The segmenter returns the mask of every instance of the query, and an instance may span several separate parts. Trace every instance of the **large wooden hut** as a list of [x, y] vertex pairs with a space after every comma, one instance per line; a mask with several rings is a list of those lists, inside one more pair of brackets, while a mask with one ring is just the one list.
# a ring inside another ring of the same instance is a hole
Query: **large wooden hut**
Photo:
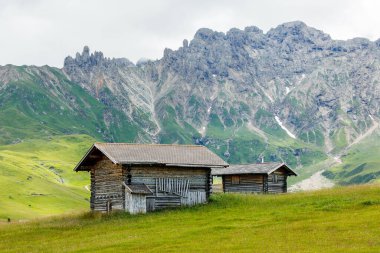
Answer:
[[260, 163], [258, 164], [230, 165], [230, 167], [212, 171], [212, 176], [221, 176], [222, 178], [223, 192], [257, 193], [283, 193], [287, 192], [287, 176], [297, 176], [297, 174], [284, 163]]
[[142, 144], [114, 143], [95, 143], [89, 150], [75, 168], [74, 171], [88, 171], [91, 175], [91, 194], [90, 205], [92, 210], [96, 211], [125, 210], [131, 213], [140, 213], [170, 207], [175, 207], [183, 205], [191, 205], [207, 202], [211, 189], [212, 180], [211, 169], [227, 167], [229, 165], [204, 146], [186, 145]]

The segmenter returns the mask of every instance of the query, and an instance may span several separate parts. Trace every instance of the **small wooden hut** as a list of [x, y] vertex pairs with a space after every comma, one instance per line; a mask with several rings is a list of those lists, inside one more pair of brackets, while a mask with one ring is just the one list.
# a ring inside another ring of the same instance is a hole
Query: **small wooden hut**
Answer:
[[207, 202], [211, 189], [212, 180], [211, 169], [227, 167], [229, 165], [204, 146], [194, 145], [137, 144], [119, 143], [95, 143], [89, 150], [75, 168], [74, 171], [89, 171], [91, 176], [91, 194], [90, 205], [92, 210], [97, 211], [125, 210], [133, 214], [146, 212], [169, 207], [175, 207], [183, 205], [193, 205]]
[[283, 193], [287, 192], [287, 176], [297, 176], [297, 174], [284, 163], [260, 163], [258, 164], [230, 165], [230, 167], [212, 171], [212, 176], [221, 176], [222, 178], [223, 192], [257, 193]]

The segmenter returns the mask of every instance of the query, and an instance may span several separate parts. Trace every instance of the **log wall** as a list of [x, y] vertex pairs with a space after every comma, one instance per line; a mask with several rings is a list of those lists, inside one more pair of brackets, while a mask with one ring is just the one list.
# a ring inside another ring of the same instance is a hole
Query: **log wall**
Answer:
[[287, 192], [287, 171], [283, 169], [279, 169], [269, 175], [263, 174], [252, 174], [230, 175], [222, 175], [223, 185], [223, 191], [226, 192], [254, 193], [283, 193]]
[[[128, 166], [116, 165], [104, 157], [96, 162], [91, 168], [91, 209], [95, 211], [102, 211], [104, 212], [113, 210], [124, 209], [133, 213], [144, 212], [141, 206], [145, 205], [145, 210], [149, 211], [184, 205], [193, 205], [207, 202], [209, 196], [211, 192], [212, 177], [211, 176], [211, 169], [207, 168], [163, 167], [165, 166]], [[157, 185], [158, 179], [182, 179], [176, 181], [186, 180], [189, 184], [186, 190], [186, 197], [180, 196], [175, 192], [171, 193], [160, 191]], [[143, 195], [126, 193], [123, 185], [123, 181], [127, 184], [144, 184], [148, 186], [153, 193], [152, 195]]]
[[241, 175], [237, 175], [238, 178], [239, 176], [239, 182], [233, 182], [232, 177], [237, 177], [234, 175], [224, 175], [223, 178], [223, 186], [224, 192], [231, 192], [252, 193], [259, 193], [263, 192], [264, 175], [250, 174], [243, 174]]
[[158, 210], [166, 208], [173, 208], [181, 206], [181, 197], [177, 196], [169, 195], [165, 195], [167, 196], [161, 196], [157, 197], [155, 196], [151, 197], [147, 197], [147, 201], [151, 202], [150, 203], [148, 210], [151, 211]]
[[272, 173], [273, 174], [268, 175], [267, 181], [268, 187], [268, 193], [286, 193], [287, 191], [287, 175], [285, 171], [281, 170], [278, 170]]
[[122, 184], [123, 176], [122, 166], [113, 164], [110, 160], [104, 159], [97, 162], [91, 169], [91, 198], [90, 202], [91, 210], [97, 211], [101, 211], [105, 212], [107, 211], [124, 209], [124, 199], [125, 193], [124, 188]]
[[[175, 167], [153, 166], [125, 166], [126, 173], [125, 176], [125, 181], [134, 184], [139, 184], [143, 183], [149, 187], [152, 190], [153, 194], [147, 197], [147, 211], [157, 210], [165, 208], [177, 207], [183, 205], [193, 205], [207, 202], [209, 196], [211, 191], [211, 185], [212, 181], [211, 174], [211, 169], [207, 168], [195, 168]], [[160, 191], [160, 187], [157, 187], [158, 179], [168, 179], [166, 178], [173, 179], [189, 180], [189, 186], [186, 197], [182, 197], [177, 194], [172, 194]]]

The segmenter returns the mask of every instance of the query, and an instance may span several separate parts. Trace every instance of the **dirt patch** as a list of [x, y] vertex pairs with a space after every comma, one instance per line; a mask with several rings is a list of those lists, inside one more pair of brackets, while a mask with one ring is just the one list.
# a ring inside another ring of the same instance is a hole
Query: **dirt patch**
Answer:
[[325, 171], [323, 170], [312, 175], [311, 177], [301, 181], [301, 182], [295, 184], [288, 188], [288, 192], [306, 191], [323, 189], [326, 188], [330, 188], [334, 186], [334, 182], [329, 179], [323, 176], [322, 173]]

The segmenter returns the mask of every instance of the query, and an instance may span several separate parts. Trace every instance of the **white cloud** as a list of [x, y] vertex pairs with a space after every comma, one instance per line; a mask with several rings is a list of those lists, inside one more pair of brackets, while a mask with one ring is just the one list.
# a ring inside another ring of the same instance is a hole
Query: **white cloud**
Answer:
[[380, 1], [364, 0], [360, 1], [352, 0], [319, 1], [293, 0], [284, 1], [280, 0], [255, 1], [243, 0], [230, 1], [226, 0], [200, 0], [186, 1], [164, 0], [151, 1], [145, 0], [133, 1], [111, 0], [18, 0], [12, 1], [0, 0], [0, 65], [4, 65], [9, 63], [18, 65], [27, 64], [42, 65], [46, 64], [61, 67], [65, 56], [72, 55], [81, 50], [84, 45], [89, 45], [91, 50], [103, 51], [107, 57], [126, 57], [133, 61], [137, 61], [141, 57], [156, 59], [162, 57], [163, 49], [167, 47], [175, 49], [182, 45], [182, 40], [192, 38], [197, 29], [205, 27], [224, 32], [233, 27], [242, 28], [253, 25], [257, 26], [265, 31], [282, 23], [301, 19], [309, 25], [326, 32], [336, 39], [346, 39], [356, 37], [365, 37], [374, 40], [380, 37], [380, 17], [377, 13], [380, 8]]

